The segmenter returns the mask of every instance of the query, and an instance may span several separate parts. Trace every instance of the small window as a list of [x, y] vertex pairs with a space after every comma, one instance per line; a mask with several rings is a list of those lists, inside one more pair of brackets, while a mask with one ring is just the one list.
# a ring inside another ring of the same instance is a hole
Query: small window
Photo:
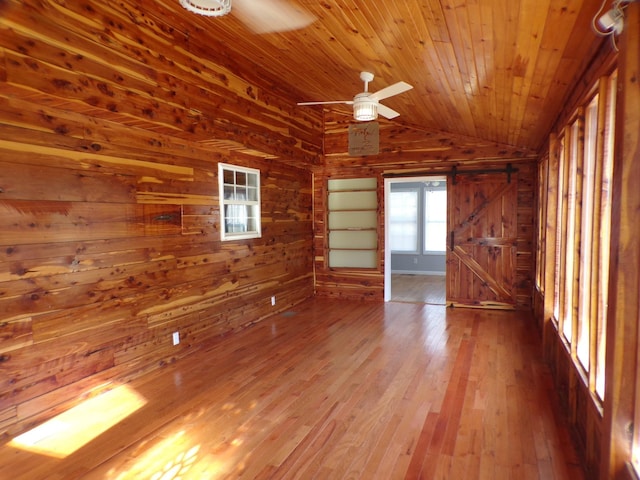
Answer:
[[261, 234], [260, 189], [260, 170], [241, 167], [220, 163], [218, 171], [219, 177], [219, 190], [222, 221], [221, 240], [259, 238]]

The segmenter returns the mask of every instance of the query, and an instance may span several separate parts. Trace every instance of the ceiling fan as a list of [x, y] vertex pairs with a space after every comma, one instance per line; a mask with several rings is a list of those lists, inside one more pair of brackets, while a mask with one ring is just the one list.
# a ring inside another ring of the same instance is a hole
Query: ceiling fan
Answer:
[[353, 100], [328, 101], [318, 102], [300, 102], [296, 105], [344, 104], [353, 105], [353, 111], [354, 119], [360, 121], [368, 121], [376, 119], [379, 114], [388, 119], [394, 118], [400, 115], [398, 112], [380, 103], [378, 101], [400, 94], [413, 88], [413, 86], [401, 81], [386, 87], [374, 93], [368, 92], [368, 84], [373, 80], [374, 76], [371, 72], [360, 72], [360, 78], [364, 83], [364, 91], [355, 95]]
[[231, 13], [255, 33], [262, 33], [281, 32], [300, 29], [309, 25], [315, 21], [316, 17], [295, 4], [287, 0], [180, 0], [180, 4], [189, 11], [206, 16], [222, 16]]

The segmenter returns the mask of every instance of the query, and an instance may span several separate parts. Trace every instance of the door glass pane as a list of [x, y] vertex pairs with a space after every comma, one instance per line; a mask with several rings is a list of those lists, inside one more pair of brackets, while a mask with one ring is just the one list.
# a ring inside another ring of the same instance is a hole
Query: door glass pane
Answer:
[[374, 176], [369, 178], [341, 179], [328, 179], [328, 187], [329, 191], [361, 190], [375, 190], [377, 186], [377, 180]]
[[329, 233], [329, 241], [332, 249], [377, 249], [377, 231], [373, 230], [353, 230], [351, 231], [333, 231]]
[[332, 268], [348, 267], [355, 268], [375, 268], [377, 264], [377, 252], [374, 250], [331, 250], [329, 253], [329, 261]]
[[377, 194], [375, 190], [370, 191], [344, 192], [329, 192], [328, 205], [330, 211], [341, 210], [375, 210], [377, 207]]
[[361, 228], [367, 228], [376, 229], [378, 220], [376, 211], [331, 211], [328, 216], [328, 225], [330, 230], [338, 229]]

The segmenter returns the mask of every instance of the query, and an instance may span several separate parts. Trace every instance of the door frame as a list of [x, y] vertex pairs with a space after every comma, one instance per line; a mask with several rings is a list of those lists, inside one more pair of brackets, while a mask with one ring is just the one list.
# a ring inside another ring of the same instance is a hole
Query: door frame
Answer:
[[[449, 186], [449, 178], [445, 175], [435, 173], [431, 175], [423, 175], [411, 177], [406, 177], [384, 178], [384, 247], [384, 302], [390, 301], [391, 297], [391, 251], [389, 247], [389, 216], [387, 212], [387, 205], [389, 205], [391, 189], [391, 184], [398, 183], [413, 183], [423, 181], [438, 180], [447, 182], [447, 191]], [[448, 210], [447, 212], [447, 222], [448, 220]]]

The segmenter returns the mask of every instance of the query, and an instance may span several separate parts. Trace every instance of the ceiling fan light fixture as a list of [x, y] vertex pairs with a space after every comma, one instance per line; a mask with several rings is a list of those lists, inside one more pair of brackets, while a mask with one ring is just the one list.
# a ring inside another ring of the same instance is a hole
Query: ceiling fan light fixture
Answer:
[[377, 101], [369, 99], [370, 94], [368, 92], [364, 92], [355, 96], [353, 104], [353, 115], [355, 120], [360, 121], [369, 121], [374, 120], [378, 117]]
[[231, 10], [231, 0], [180, 0], [181, 6], [191, 12], [206, 16], [222, 16], [228, 14]]

